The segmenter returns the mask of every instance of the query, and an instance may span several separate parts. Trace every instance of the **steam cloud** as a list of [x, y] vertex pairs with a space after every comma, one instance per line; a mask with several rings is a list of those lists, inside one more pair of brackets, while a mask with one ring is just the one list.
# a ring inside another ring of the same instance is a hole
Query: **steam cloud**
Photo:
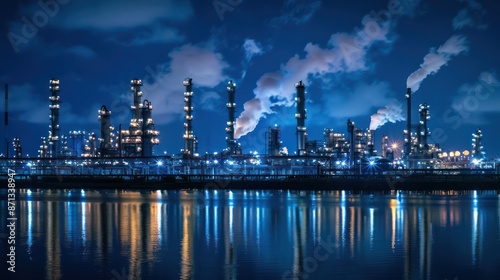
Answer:
[[399, 121], [403, 121], [406, 120], [402, 113], [402, 107], [401, 103], [391, 102], [383, 108], [379, 109], [376, 114], [371, 115], [370, 130], [375, 130], [388, 122], [395, 123]]
[[274, 112], [271, 107], [278, 106], [290, 106], [294, 105], [293, 96], [295, 91], [294, 84], [302, 79], [306, 85], [310, 84], [310, 79], [334, 73], [359, 71], [369, 69], [366, 65], [366, 55], [371, 46], [376, 43], [390, 43], [388, 35], [390, 25], [388, 21], [377, 22], [370, 14], [362, 19], [362, 28], [350, 33], [337, 33], [330, 36], [326, 49], [309, 42], [305, 47], [305, 57], [301, 58], [297, 55], [289, 59], [287, 63], [281, 67], [281, 71], [264, 74], [257, 82], [257, 86], [254, 90], [255, 98], [244, 103], [244, 110], [236, 120], [235, 129], [235, 138], [239, 138], [254, 130], [261, 118]]
[[413, 92], [415, 92], [419, 89], [420, 85], [425, 78], [430, 75], [438, 72], [442, 66], [446, 65], [452, 57], [467, 51], [469, 49], [467, 40], [465, 36], [459, 35], [454, 35], [448, 39], [445, 43], [436, 50], [433, 47], [428, 54], [424, 57], [424, 62], [421, 64], [419, 69], [414, 72], [408, 77], [407, 82], [407, 87], [412, 89]]

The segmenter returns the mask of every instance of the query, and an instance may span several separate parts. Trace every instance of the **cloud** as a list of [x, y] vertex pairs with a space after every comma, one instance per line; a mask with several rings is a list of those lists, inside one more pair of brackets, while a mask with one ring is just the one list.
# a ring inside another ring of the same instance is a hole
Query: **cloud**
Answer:
[[[184, 41], [184, 37], [179, 30], [171, 26], [171, 24], [189, 20], [193, 15], [193, 9], [189, 0], [147, 0], [143, 1], [121, 0], [108, 0], [104, 1], [98, 0], [72, 0], [64, 4], [44, 6], [40, 4], [47, 1], [35, 1], [28, 5], [22, 5], [18, 13], [21, 19], [9, 22], [9, 39], [16, 53], [29, 44], [33, 45], [34, 41], [43, 40], [39, 34], [41, 28], [52, 28], [66, 30], [101, 32], [107, 33], [113, 40], [126, 45], [142, 45], [154, 43], [167, 43]], [[37, 29], [32, 22], [28, 24], [31, 28], [27, 31], [22, 28], [27, 23], [23, 21], [33, 21], [35, 16], [40, 14], [46, 17], [46, 22]]]
[[316, 12], [321, 6], [321, 1], [317, 0], [285, 0], [282, 8], [281, 15], [270, 20], [270, 24], [274, 26], [290, 24], [293, 25], [299, 25], [309, 21]]
[[257, 86], [254, 90], [255, 98], [244, 105], [245, 110], [236, 121], [235, 128], [235, 137], [238, 138], [254, 130], [261, 118], [273, 112], [272, 107], [277, 106], [290, 106], [294, 104], [293, 98], [295, 90], [294, 83], [303, 80], [307, 87], [313, 79], [322, 77], [327, 74], [344, 73], [368, 70], [367, 52], [374, 44], [388, 44], [393, 41], [388, 37], [390, 22], [378, 23], [368, 14], [362, 21], [362, 28], [350, 33], [336, 33], [331, 36], [326, 48], [309, 42], [304, 49], [305, 55], [302, 59], [298, 54], [290, 58], [286, 64], [281, 66], [280, 71], [264, 74], [257, 82]]
[[470, 83], [462, 85], [459, 89], [457, 94], [454, 98], [451, 106], [456, 113], [461, 116], [464, 123], [479, 124], [484, 124], [488, 122], [487, 118], [485, 118], [485, 114], [497, 114], [500, 110], [500, 80], [496, 73], [492, 71], [485, 71], [480, 74], [476, 82], [471, 84]]
[[147, 26], [162, 21], [184, 21], [192, 17], [193, 11], [191, 4], [188, 0], [146, 0], [142, 1], [126, 0], [89, 0], [83, 1], [73, 0], [65, 5], [60, 7], [60, 11], [54, 18], [53, 22], [56, 27], [67, 29], [92, 29], [112, 31], [119, 29], [128, 29], [140, 26]]
[[481, 4], [474, 0], [457, 0], [460, 2], [467, 2], [467, 7], [460, 10], [454, 18], [452, 23], [455, 30], [461, 29], [465, 27], [469, 27], [479, 29], [483, 29], [487, 28], [487, 25], [480, 22], [486, 13]]
[[[183, 114], [183, 93], [184, 91], [183, 80], [188, 77], [193, 78], [193, 85], [194, 99], [203, 98], [198, 95], [206, 88], [212, 88], [227, 80], [224, 70], [228, 67], [221, 54], [215, 51], [213, 46], [209, 44], [203, 45], [197, 45], [187, 44], [172, 51], [168, 54], [170, 61], [158, 67], [159, 71], [156, 75], [148, 75], [143, 78], [143, 98], [147, 99], [152, 102], [154, 109], [155, 122], [159, 124], [170, 122]], [[215, 96], [209, 93], [209, 99], [213, 100]]]
[[469, 50], [468, 43], [466, 37], [461, 35], [454, 35], [447, 40], [444, 44], [437, 49], [432, 48], [428, 54], [424, 58], [424, 60], [419, 69], [414, 72], [408, 77], [407, 82], [407, 87], [412, 89], [413, 92], [415, 92], [419, 89], [420, 85], [424, 79], [430, 75], [437, 73], [441, 67], [447, 64], [451, 58], [457, 55]]

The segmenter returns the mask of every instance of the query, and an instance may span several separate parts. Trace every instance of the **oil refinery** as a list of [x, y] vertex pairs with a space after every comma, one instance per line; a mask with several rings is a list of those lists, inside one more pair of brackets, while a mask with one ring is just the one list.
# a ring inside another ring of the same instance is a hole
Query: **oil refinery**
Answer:
[[[418, 121], [412, 121], [412, 91], [409, 87], [404, 94], [407, 103], [406, 128], [403, 133], [405, 141], [403, 145], [389, 143], [388, 134], [377, 135], [376, 130], [360, 128], [350, 119], [346, 119], [346, 133], [325, 127], [322, 140], [309, 140], [307, 131], [306, 86], [301, 80], [295, 84], [296, 124], [296, 151], [290, 151], [282, 145], [280, 124], [270, 127], [265, 134], [264, 154], [253, 152], [244, 155], [242, 145], [235, 136], [236, 85], [232, 80], [227, 83], [227, 121], [225, 131], [226, 148], [219, 152], [201, 155], [198, 151], [198, 139], [195, 134], [196, 123], [193, 117], [194, 109], [193, 100], [196, 96], [193, 91], [194, 84], [193, 79], [187, 78], [183, 80], [184, 92], [184, 146], [177, 155], [159, 155], [154, 152], [154, 147], [159, 144], [161, 136], [154, 124], [152, 101], [143, 98], [141, 79], [132, 79], [129, 84], [133, 102], [130, 106], [131, 118], [128, 128], [112, 126], [112, 112], [104, 105], [98, 110], [99, 133], [71, 130], [65, 135], [61, 134], [60, 119], [60, 81], [54, 78], [49, 81], [49, 128], [47, 136], [42, 135], [37, 158], [22, 157], [22, 139], [16, 137], [11, 141], [7, 141], [6, 152], [0, 160], [2, 169], [16, 167], [17, 174], [26, 175], [32, 178], [39, 176], [64, 175], [75, 176], [82, 175], [149, 176], [157, 175], [217, 176], [221, 175], [262, 176], [327, 176], [429, 173], [436, 174], [499, 174], [499, 164], [493, 160], [487, 160], [482, 144], [483, 133], [479, 128], [472, 135], [471, 150], [445, 152], [439, 145], [429, 141], [430, 106], [425, 103], [418, 105]], [[5, 89], [6, 106], [5, 110], [6, 128], [8, 123], [8, 85]], [[375, 146], [376, 137], [381, 137], [380, 154]]]

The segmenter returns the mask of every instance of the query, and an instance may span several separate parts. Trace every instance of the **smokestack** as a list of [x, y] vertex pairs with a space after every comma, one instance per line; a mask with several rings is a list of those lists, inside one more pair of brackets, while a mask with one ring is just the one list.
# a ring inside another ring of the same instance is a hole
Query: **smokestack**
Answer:
[[306, 130], [305, 121], [306, 117], [305, 100], [305, 87], [301, 80], [299, 82], [295, 84], [296, 90], [296, 95], [297, 111], [295, 116], [297, 120], [297, 125], [296, 129], [297, 137], [297, 155], [306, 155]]
[[104, 104], [98, 112], [98, 118], [100, 121], [100, 132], [101, 136], [99, 139], [101, 143], [100, 144], [100, 151], [102, 156], [107, 155], [109, 150], [111, 147], [111, 125], [110, 121], [111, 111], [108, 110]]
[[349, 161], [349, 166], [351, 169], [354, 165], [354, 153], [355, 149], [354, 144], [354, 122], [352, 122], [349, 118], [347, 122], [347, 126], [349, 141], [349, 154], [350, 152]]
[[192, 78], [187, 78], [182, 82], [185, 87], [184, 97], [185, 105], [184, 110], [186, 114], [185, 119], [184, 128], [185, 126], [185, 132], [183, 136], [184, 140], [184, 154], [189, 156], [194, 154], [194, 150], [195, 146], [196, 138], [193, 133], [192, 126], [192, 121], [193, 117], [192, 114], [193, 110], [192, 103], [192, 98], [193, 94], [192, 89]]
[[228, 109], [228, 119], [227, 123], [226, 132], [227, 136], [226, 137], [227, 147], [230, 154], [234, 154], [235, 152], [235, 146], [236, 142], [234, 139], [234, 132], [235, 110], [236, 105], [235, 100], [235, 95], [236, 85], [232, 80], [228, 82], [227, 90], [228, 92], [228, 102], [226, 105]]
[[419, 148], [419, 152], [422, 153], [426, 154], [427, 153], [429, 148], [428, 143], [428, 133], [427, 122], [430, 118], [429, 111], [429, 106], [425, 103], [420, 105], [419, 110], [420, 119], [419, 126], [418, 140]]
[[411, 88], [407, 88], [407, 91], [405, 97], [407, 100], [407, 133], [405, 147], [405, 153], [408, 157], [411, 151], [411, 97], [412, 91], [411, 93]]
[[60, 110], [59, 83], [60, 83], [58, 79], [51, 79], [49, 88], [52, 95], [48, 98], [51, 102], [49, 108], [51, 112], [50, 117], [51, 122], [49, 134], [49, 145], [52, 147], [50, 152], [52, 157], [58, 157], [60, 149], [59, 148], [59, 142], [60, 144], [59, 137], [60, 130], [59, 123], [59, 108]]

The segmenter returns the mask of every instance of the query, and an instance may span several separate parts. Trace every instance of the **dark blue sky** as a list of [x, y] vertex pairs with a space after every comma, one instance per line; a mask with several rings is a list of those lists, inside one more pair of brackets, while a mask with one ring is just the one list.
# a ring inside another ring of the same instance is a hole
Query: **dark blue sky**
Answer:
[[226, 104], [227, 100], [226, 84], [229, 78], [237, 82], [237, 131], [245, 152], [253, 150], [264, 151], [264, 133], [269, 125], [281, 124], [284, 146], [295, 151], [294, 83], [303, 80], [306, 85], [309, 140], [321, 140], [324, 127], [346, 133], [346, 122], [349, 117], [360, 127], [367, 129], [374, 114], [374, 126], [389, 121], [377, 129], [377, 139], [386, 132], [392, 141], [402, 141], [406, 114], [404, 95], [408, 83], [414, 90], [412, 118], [416, 123], [418, 104], [428, 102], [431, 110], [430, 130], [435, 133], [431, 142], [438, 142], [445, 151], [470, 150], [471, 134], [480, 126], [484, 135], [484, 146], [488, 157], [500, 157], [498, 124], [500, 113], [499, 78], [500, 62], [498, 37], [500, 4], [493, 0], [448, 0], [440, 1], [418, 0], [384, 1], [339, 0], [325, 1], [288, 0], [280, 1], [246, 0], [197, 1], [177, 0], [149, 0], [145, 1], [111, 0], [103, 1], [63, 0], [42, 2], [51, 4], [44, 8], [36, 1], [19, 1], [6, 3], [1, 11], [0, 82], [10, 84], [10, 109], [9, 138], [19, 135], [25, 152], [35, 156], [40, 137], [47, 135], [49, 122], [48, 82], [53, 76], [61, 80], [61, 132], [66, 135], [69, 130], [98, 131], [97, 111], [104, 103], [112, 112], [112, 122], [117, 128], [120, 123], [127, 127], [131, 116], [129, 108], [132, 96], [129, 90], [130, 79], [136, 77], [144, 80], [144, 97], [153, 103], [153, 119], [161, 134], [156, 153], [178, 153], [182, 147], [183, 121], [183, 78], [192, 77], [194, 85], [194, 133], [199, 137], [199, 153], [218, 151], [225, 147]]

